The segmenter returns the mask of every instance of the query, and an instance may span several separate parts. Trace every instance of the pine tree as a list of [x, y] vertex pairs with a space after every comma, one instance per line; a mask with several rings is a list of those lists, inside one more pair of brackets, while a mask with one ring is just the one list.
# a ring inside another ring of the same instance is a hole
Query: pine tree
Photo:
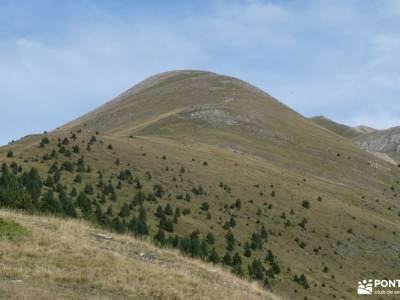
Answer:
[[138, 218], [135, 216], [134, 215], [128, 225], [128, 231], [132, 232], [135, 236], [139, 235], [139, 231], [138, 226], [139, 228], [138, 222]]
[[33, 168], [31, 168], [25, 180], [23, 179], [24, 184], [26, 188], [26, 189], [31, 196], [33, 202], [37, 202], [41, 194], [42, 186], [42, 181], [37, 169]]
[[20, 209], [24, 209], [31, 212], [34, 210], [36, 201], [34, 202], [31, 195], [27, 192], [25, 187], [21, 184], [21, 180], [15, 175], [10, 172], [6, 164], [2, 164], [0, 176], [0, 206], [8, 207], [13, 208]]
[[58, 170], [56, 172], [55, 170], [53, 177], [54, 183], [58, 183], [60, 181], [61, 177], [61, 172], [62, 171]]
[[70, 193], [70, 194], [71, 197], [75, 197], [77, 195], [77, 191], [75, 187], [73, 187]]
[[200, 257], [202, 254], [201, 247], [201, 243], [199, 237], [199, 231], [195, 230], [197, 231], [193, 231], [190, 235], [190, 249], [189, 253], [191, 257]]
[[91, 184], [89, 183], [87, 183], [84, 190], [85, 190], [85, 193], [89, 195], [93, 195], [94, 191], [94, 190]]
[[99, 224], [103, 226], [108, 226], [110, 221], [109, 220], [108, 216], [105, 213], [104, 215], [101, 208], [98, 204], [96, 207], [95, 214], [96, 219]]
[[63, 215], [68, 217], [75, 218], [77, 217], [77, 214], [72, 202], [70, 198], [68, 197], [67, 196], [64, 190], [59, 194], [59, 200], [61, 204], [63, 212]]
[[50, 187], [50, 188], [53, 187], [54, 183], [53, 178], [54, 177], [48, 176], [45, 182], [45, 186]]
[[114, 217], [112, 220], [111, 224], [112, 230], [113, 228], [116, 232], [120, 233], [123, 233], [125, 229], [124, 226], [119, 217]]
[[172, 220], [171, 219], [167, 219], [165, 222], [164, 227], [163, 227], [166, 231], [170, 232], [174, 232], [174, 227], [173, 223], [174, 224]]
[[232, 260], [232, 265], [242, 264], [242, 259], [240, 255], [238, 255], [240, 254], [236, 252], [233, 257]]
[[228, 265], [228, 266], [232, 265], [232, 258], [229, 252], [227, 252], [224, 256], [222, 260], [222, 261], [224, 265]]
[[74, 145], [72, 148], [73, 152], [76, 154], [80, 153], [80, 147], [78, 145]]
[[62, 142], [63, 145], [68, 145], [69, 143], [69, 142], [68, 138], [64, 138]]
[[252, 262], [248, 267], [248, 272], [250, 277], [255, 280], [263, 280], [265, 271], [265, 269], [260, 260], [255, 258]]
[[263, 282], [263, 286], [266, 288], [270, 288], [270, 283], [268, 277], [265, 277]]
[[279, 265], [278, 262], [275, 261], [271, 263], [271, 269], [273, 272], [273, 273], [278, 275], [279, 273], [280, 275], [281, 270]]
[[209, 245], [213, 245], [215, 243], [215, 239], [214, 235], [210, 232], [209, 232], [206, 237], [207, 241]]
[[58, 171], [59, 170], [57, 162], [56, 162], [54, 163], [53, 163], [49, 169], [48, 173], [51, 174], [52, 174]]
[[117, 197], [115, 192], [113, 189], [111, 193], [110, 199], [115, 202], [117, 201]]
[[164, 211], [166, 215], [171, 215], [169, 216], [173, 215], [173, 210], [170, 204], [168, 203], [166, 206]]
[[251, 247], [253, 250], [262, 249], [263, 244], [262, 241], [261, 235], [255, 232], [253, 232], [251, 238]]
[[218, 254], [215, 249], [216, 248], [212, 248], [211, 252], [209, 256], [209, 261], [213, 262], [215, 264], [219, 263], [220, 259]]
[[134, 184], [135, 188], [141, 190], [143, 186], [140, 181], [138, 177], [137, 176], [134, 180]]
[[229, 222], [230, 227], [232, 227], [232, 228], [236, 226], [236, 222], [234, 218], [233, 217], [232, 215]]
[[235, 203], [235, 207], [239, 210], [241, 209], [241, 200], [239, 199], [237, 199]]
[[154, 237], [155, 242], [160, 246], [165, 246], [166, 244], [166, 237], [164, 231], [161, 229], [160, 228]]
[[78, 196], [76, 200], [76, 206], [80, 208], [82, 212], [82, 214], [88, 218], [90, 217], [92, 213], [92, 209], [90, 200], [88, 198], [85, 193], [81, 192]]
[[148, 235], [149, 233], [149, 228], [147, 224], [147, 221], [146, 212], [143, 206], [139, 208], [138, 226], [138, 234], [141, 235]]
[[230, 251], [234, 250], [235, 244], [235, 238], [231, 230], [230, 229], [226, 235], [225, 234], [226, 244], [227, 244], [226, 247], [228, 251]]
[[244, 277], [245, 275], [242, 265], [243, 264], [234, 264], [231, 271], [232, 273], [239, 277]]
[[273, 263], [275, 259], [273, 254], [271, 250], [269, 249], [268, 249], [266, 254], [265, 261], [270, 263], [271, 264]]
[[47, 213], [57, 214], [61, 214], [62, 212], [61, 206], [59, 202], [54, 198], [54, 194], [52, 190], [49, 190], [42, 198], [41, 211]]
[[310, 287], [306, 278], [304, 274], [301, 274], [300, 277], [297, 275], [295, 275], [293, 280], [297, 283], [301, 285], [306, 289], [310, 288]]
[[52, 159], [53, 158], [57, 158], [58, 157], [57, 152], [53, 149], [50, 155]]
[[310, 201], [306, 200], [305, 199], [302, 203], [302, 206], [307, 209], [311, 208], [310, 207]]
[[79, 183], [83, 182], [82, 181], [82, 176], [78, 174], [78, 175], [75, 176], [74, 181], [74, 182]]
[[177, 219], [178, 218], [181, 216], [180, 208], [178, 207], [176, 207], [174, 215]]
[[165, 193], [165, 192], [163, 188], [160, 184], [155, 184], [153, 187], [153, 191], [155, 196], [159, 198], [162, 198]]
[[306, 225], [308, 222], [306, 218], [303, 218], [301, 222], [298, 224], [301, 228], [306, 229]]
[[10, 168], [13, 174], [16, 175], [17, 175], [18, 171], [18, 166], [16, 162], [12, 162], [10, 166]]
[[143, 191], [139, 190], [135, 195], [133, 200], [133, 204], [134, 206], [141, 205], [139, 206], [143, 205], [143, 203], [145, 199], [145, 195]]
[[272, 279], [276, 278], [275, 277], [275, 274], [272, 268], [268, 269], [266, 272], [266, 276]]
[[158, 206], [156, 211], [155, 216], [159, 218], [165, 217], [164, 211], [161, 206]]
[[84, 156], [82, 156], [78, 159], [77, 164], [77, 172], [84, 172], [85, 170], [85, 165]]
[[129, 216], [130, 212], [129, 206], [128, 206], [126, 202], [122, 205], [119, 215], [121, 218], [125, 218]]
[[265, 242], [269, 241], [268, 240], [268, 233], [264, 225], [265, 224], [262, 224], [260, 232], [261, 238], [264, 239]]
[[109, 205], [106, 212], [106, 215], [111, 216], [109, 217], [113, 216], [113, 210], [112, 205]]
[[246, 242], [244, 246], [244, 256], [249, 257], [251, 257], [251, 250], [249, 242]]
[[168, 221], [165, 215], [162, 215], [160, 219], [158, 227], [168, 231], [167, 228], [167, 226], [170, 226], [166, 224], [169, 222]]
[[207, 239], [203, 239], [201, 242], [200, 246], [201, 250], [201, 258], [204, 260], [206, 260], [209, 254], [209, 249], [208, 244], [206, 240]]
[[173, 218], [173, 223], [176, 224], [178, 224], [178, 218], [175, 214]]
[[50, 141], [48, 137], [43, 137], [41, 141], [40, 145], [43, 145], [43, 147], [48, 144], [50, 143]]
[[204, 211], [208, 211], [209, 207], [209, 203], [207, 202], [203, 202], [200, 208], [200, 209]]

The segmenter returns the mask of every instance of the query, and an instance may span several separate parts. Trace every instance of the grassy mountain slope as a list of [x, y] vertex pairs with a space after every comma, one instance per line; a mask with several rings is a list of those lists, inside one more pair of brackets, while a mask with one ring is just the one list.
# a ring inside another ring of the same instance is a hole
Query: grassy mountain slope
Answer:
[[313, 122], [343, 137], [351, 139], [364, 150], [375, 156], [396, 166], [400, 160], [400, 156], [397, 151], [398, 140], [395, 136], [391, 136], [391, 132], [396, 131], [391, 129], [387, 130], [378, 130], [365, 126], [350, 127], [342, 124], [337, 123], [331, 120], [321, 116], [310, 118]]
[[[42, 147], [38, 147], [44, 135], [30, 136], [0, 149], [0, 162], [16, 163], [27, 170], [36, 167], [45, 181], [53, 164], [73, 163], [73, 170], [61, 170], [59, 181], [69, 195], [74, 188], [80, 193], [89, 182], [95, 190], [87, 195], [92, 200], [91, 209], [99, 206], [105, 212], [112, 205], [111, 219], [119, 219], [126, 225], [139, 213], [140, 207], [134, 199], [141, 190], [147, 195], [143, 203], [152, 237], [157, 233], [161, 218], [154, 216], [159, 206], [164, 208], [169, 204], [174, 211], [178, 207], [181, 213], [173, 227], [173, 232], [166, 231], [167, 237], [186, 236], [198, 229], [202, 238], [211, 231], [216, 240], [209, 248], [215, 247], [220, 257], [237, 253], [242, 257], [244, 274], [258, 280], [247, 272], [247, 266], [257, 258], [261, 259], [264, 268], [262, 277], [268, 280], [269, 288], [286, 298], [331, 299], [341, 297], [355, 299], [356, 282], [361, 278], [378, 277], [396, 277], [398, 272], [392, 268], [400, 252], [398, 232], [400, 228], [398, 194], [400, 173], [398, 168], [361, 150], [349, 140], [319, 126], [283, 105], [265, 93], [235, 78], [199, 71], [181, 71], [161, 74], [147, 80], [96, 110], [46, 135], [50, 142]], [[253, 245], [263, 226], [266, 228], [268, 237], [252, 247], [250, 258], [244, 255], [244, 248], [247, 242]], [[140, 189], [130, 180], [120, 180], [117, 175], [127, 168], [144, 186]], [[280, 272], [271, 273], [272, 263], [264, 260], [269, 249], [280, 266]], [[117, 197], [105, 196], [100, 182], [113, 184]], [[226, 235], [231, 230], [236, 240], [232, 250], [227, 249]], [[90, 171], [78, 172], [78, 160], [82, 156]], [[301, 273], [306, 276], [309, 287], [294, 281]], [[129, 205], [129, 215], [122, 217], [118, 215], [124, 203]], [[56, 183], [43, 187], [43, 192], [57, 188]], [[155, 196], [160, 185], [164, 192]], [[73, 146], [78, 146], [80, 153], [74, 153]], [[72, 202], [76, 203], [76, 195], [71, 195]], [[82, 176], [81, 181], [75, 181], [77, 175]], [[14, 156], [6, 157], [11, 150]], [[80, 216], [79, 205], [75, 205]]]
[[[0, 297], [4, 299], [155, 299], [279, 299], [256, 285], [239, 279], [217, 267], [183, 257], [175, 251], [160, 249], [145, 241], [135, 239], [130, 236], [118, 235], [106, 232], [83, 221], [26, 215], [0, 209], [1, 222], [14, 222], [27, 229], [25, 234], [15, 230], [14, 239], [0, 237], [1, 268]], [[0, 225], [0, 234], [5, 230]], [[100, 234], [111, 239], [103, 239]]]
[[352, 139], [361, 136], [361, 135], [370, 133], [376, 131], [375, 129], [366, 126], [362, 126], [352, 127], [342, 124], [333, 121], [322, 116], [315, 116], [317, 117], [312, 117], [311, 120], [322, 127], [334, 132], [337, 134], [347, 138], [351, 138]]

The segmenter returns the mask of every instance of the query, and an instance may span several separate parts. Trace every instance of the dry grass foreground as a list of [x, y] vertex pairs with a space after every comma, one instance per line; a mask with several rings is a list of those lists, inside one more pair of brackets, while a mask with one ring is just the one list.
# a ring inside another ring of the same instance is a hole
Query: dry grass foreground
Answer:
[[21, 237], [8, 238], [3, 235], [0, 240], [0, 299], [7, 299], [279, 299], [254, 284], [239, 279], [215, 266], [181, 256], [178, 252], [164, 249], [160, 249], [148, 242], [135, 239], [131, 236], [106, 233], [112, 239], [104, 239], [96, 235], [103, 231], [81, 220], [65, 220], [52, 217], [26, 215], [5, 210], [0, 210], [0, 219], [6, 222], [16, 222], [28, 230], [21, 230]]

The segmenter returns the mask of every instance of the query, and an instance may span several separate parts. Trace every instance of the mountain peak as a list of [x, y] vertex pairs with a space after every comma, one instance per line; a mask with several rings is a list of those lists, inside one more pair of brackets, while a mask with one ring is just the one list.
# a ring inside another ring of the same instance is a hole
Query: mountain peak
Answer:
[[250, 112], [255, 110], [254, 105], [263, 105], [264, 109], [268, 108], [272, 112], [285, 111], [291, 114], [297, 114], [261, 90], [239, 79], [206, 71], [192, 70], [180, 70], [161, 73], [150, 77], [132, 87], [101, 107], [63, 126], [58, 130], [80, 130], [93, 132], [100, 131], [104, 133], [119, 132], [133, 134], [137, 126], [148, 125], [178, 114], [184, 111], [189, 111], [195, 108], [217, 106], [219, 110], [226, 110], [228, 106], [235, 111], [239, 108], [236, 104], [240, 104], [240, 109], [237, 113]]

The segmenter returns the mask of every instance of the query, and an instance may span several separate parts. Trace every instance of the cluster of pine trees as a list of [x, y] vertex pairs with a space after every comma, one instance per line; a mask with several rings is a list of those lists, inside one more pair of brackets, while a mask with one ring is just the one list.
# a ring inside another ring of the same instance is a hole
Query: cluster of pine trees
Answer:
[[[128, 232], [135, 236], [146, 236], [155, 231], [153, 238], [156, 244], [162, 247], [170, 247], [178, 249], [186, 255], [216, 264], [221, 264], [231, 269], [234, 274], [263, 282], [266, 286], [270, 286], [270, 280], [280, 273], [280, 267], [275, 256], [268, 249], [264, 260], [256, 258], [251, 259], [253, 251], [263, 251], [263, 245], [268, 241], [268, 232], [262, 223], [258, 231], [254, 231], [242, 249], [234, 236], [233, 229], [236, 225], [235, 217], [231, 216], [222, 227], [226, 230], [225, 239], [225, 254], [218, 253], [214, 236], [210, 231], [206, 234], [196, 230], [187, 235], [173, 234], [181, 216], [190, 215], [190, 209], [186, 208], [182, 210], [178, 207], [173, 208], [169, 202], [164, 206], [159, 205], [154, 213], [157, 222], [156, 229], [151, 230], [144, 205], [146, 201], [156, 203], [165, 196], [166, 192], [161, 184], [155, 183], [150, 192], [145, 193], [141, 181], [128, 169], [121, 170], [115, 175], [118, 182], [115, 186], [111, 179], [105, 179], [102, 171], [97, 171], [97, 180], [96, 185], [85, 181], [86, 173], [91, 173], [92, 169], [86, 162], [79, 146], [74, 143], [78, 136], [72, 134], [70, 138], [58, 139], [57, 148], [43, 155], [42, 162], [53, 160], [44, 179], [40, 177], [38, 170], [32, 167], [29, 172], [23, 170], [22, 166], [14, 162], [9, 165], [3, 163], [0, 172], [0, 206], [15, 209], [21, 209], [33, 213], [42, 213], [74, 218], [81, 217], [119, 233]], [[117, 202], [117, 190], [122, 188], [123, 182], [137, 190], [131, 200], [123, 202], [119, 211], [114, 212], [112, 204], [106, 206], [107, 201]], [[62, 183], [61, 179], [64, 173], [68, 173], [66, 177], [73, 178], [73, 182], [77, 184], [68, 190]], [[207, 194], [202, 185], [192, 187], [191, 193], [196, 196], [203, 196]], [[200, 206], [200, 210], [207, 213], [207, 218], [211, 218], [211, 208], [209, 202], [203, 201]], [[240, 210], [242, 205], [241, 200], [237, 199], [230, 207], [226, 205], [224, 210], [233, 209]], [[39, 144], [39, 148], [46, 149], [51, 142], [48, 138], [44, 137]], [[97, 138], [93, 136], [88, 143], [86, 151], [90, 151], [97, 142]], [[191, 197], [189, 192], [177, 196], [177, 198], [189, 202]], [[231, 193], [231, 188], [225, 184], [220, 183], [220, 187], [224, 189], [227, 193]], [[300, 277], [295, 280], [304, 286], [304, 278]], [[146, 178], [151, 182], [151, 174], [147, 171]], [[118, 166], [122, 163], [118, 158], [114, 164]], [[182, 166], [179, 177], [183, 175], [185, 171]], [[112, 145], [108, 145], [107, 150], [113, 150]], [[82, 191], [76, 191], [79, 185]], [[244, 260], [249, 262], [246, 267]], [[13, 153], [6, 156], [13, 157]]]
[[56, 196], [52, 189], [46, 191], [43, 189], [44, 184], [38, 172], [35, 168], [31, 168], [29, 172], [23, 171], [23, 169], [14, 162], [9, 166], [3, 162], [1, 167], [0, 178], [0, 206], [15, 209], [21, 209], [30, 212], [39, 212], [71, 217], [76, 217], [77, 214], [70, 197], [66, 193], [64, 187], [59, 183], [53, 186], [59, 196]]

